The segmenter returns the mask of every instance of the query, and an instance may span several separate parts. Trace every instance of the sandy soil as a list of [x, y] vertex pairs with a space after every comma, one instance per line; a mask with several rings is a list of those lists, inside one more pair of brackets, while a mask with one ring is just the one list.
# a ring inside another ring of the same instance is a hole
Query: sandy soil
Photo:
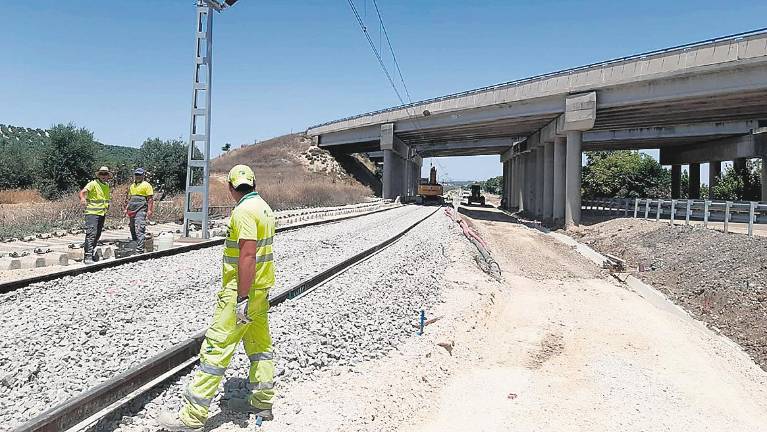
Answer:
[[[660, 310], [613, 280], [577, 254], [536, 231], [513, 224], [492, 209], [482, 209], [473, 214], [474, 224], [488, 242], [505, 274], [501, 284], [478, 272], [474, 263], [463, 254], [448, 250], [454, 263], [447, 273], [446, 302], [431, 314], [443, 318], [428, 327], [425, 336], [414, 337], [383, 359], [364, 363], [353, 369], [334, 369], [285, 389], [276, 411], [277, 419], [263, 428], [269, 431], [531, 431], [764, 431], [767, 420], [767, 375], [735, 343], [698, 325], [683, 315]], [[218, 430], [241, 430], [242, 425], [228, 424]]]
[[[739, 343], [763, 368], [767, 370], [767, 255], [767, 238], [724, 233], [698, 227], [670, 226], [666, 223], [633, 219], [616, 219], [583, 228], [578, 234], [581, 241], [602, 252], [616, 255], [626, 260], [628, 271], [665, 294], [693, 315]], [[640, 264], [643, 271], [638, 271]]]

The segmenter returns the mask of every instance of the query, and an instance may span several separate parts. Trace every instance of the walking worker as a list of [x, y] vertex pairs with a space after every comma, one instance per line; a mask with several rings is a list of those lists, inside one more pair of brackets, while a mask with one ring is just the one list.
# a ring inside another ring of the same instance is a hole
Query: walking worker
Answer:
[[111, 193], [108, 181], [112, 176], [107, 166], [103, 166], [96, 172], [96, 178], [90, 182], [79, 192], [79, 196], [81, 203], [85, 205], [85, 223], [86, 231], [84, 247], [84, 264], [93, 264], [94, 250], [96, 245], [100, 238], [111, 199]]
[[142, 167], [134, 170], [134, 182], [130, 185], [128, 193], [128, 201], [124, 210], [125, 214], [129, 217], [129, 224], [132, 240], [136, 242], [135, 251], [138, 255], [144, 252], [146, 230], [146, 222], [152, 217], [154, 204], [153, 195], [153, 188], [145, 179], [145, 171]]
[[275, 233], [275, 221], [272, 210], [255, 189], [255, 176], [250, 167], [237, 164], [228, 174], [229, 193], [237, 203], [231, 214], [223, 255], [222, 287], [217, 296], [217, 304], [212, 323], [207, 331], [200, 350], [200, 366], [193, 379], [183, 393], [184, 405], [178, 413], [163, 412], [158, 418], [160, 425], [170, 431], [194, 431], [201, 430], [208, 417], [209, 407], [240, 340], [250, 361], [249, 381], [252, 389], [248, 399], [230, 399], [227, 404], [230, 410], [253, 413], [264, 420], [271, 420], [274, 396], [273, 383], [274, 368], [272, 346], [268, 323], [268, 294], [275, 281], [272, 248], [273, 237]]

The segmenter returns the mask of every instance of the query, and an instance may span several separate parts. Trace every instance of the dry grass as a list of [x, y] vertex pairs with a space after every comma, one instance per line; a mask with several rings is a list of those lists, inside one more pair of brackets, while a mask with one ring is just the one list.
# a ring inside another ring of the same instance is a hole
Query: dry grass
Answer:
[[[350, 178], [342, 178], [336, 175], [309, 172], [301, 154], [309, 148], [311, 141], [300, 135], [294, 134], [276, 138], [229, 152], [212, 161], [212, 174], [210, 184], [210, 206], [234, 206], [226, 182], [225, 173], [235, 164], [246, 164], [252, 167], [256, 174], [257, 189], [274, 210], [280, 210], [299, 207], [332, 206], [361, 202], [374, 194], [371, 190]], [[56, 201], [46, 202], [34, 191], [10, 191], [0, 191], [0, 237], [21, 237], [35, 233], [80, 227], [84, 224], [83, 208], [75, 194]], [[167, 198], [161, 205], [156, 205], [154, 220], [158, 222], [180, 221], [183, 217], [184, 195], [180, 194]], [[122, 212], [127, 199], [127, 185], [121, 185], [112, 190], [112, 201], [106, 224], [111, 225], [128, 224]], [[202, 203], [195, 200], [192, 208], [199, 208]]]
[[11, 189], [7, 190], [0, 190], [0, 204], [17, 204], [40, 203], [45, 201], [45, 200], [36, 189]]

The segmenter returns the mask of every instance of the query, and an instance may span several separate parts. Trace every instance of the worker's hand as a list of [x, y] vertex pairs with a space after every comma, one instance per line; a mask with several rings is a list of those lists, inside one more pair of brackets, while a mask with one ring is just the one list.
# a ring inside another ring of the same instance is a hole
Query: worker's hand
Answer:
[[246, 324], [251, 322], [252, 320], [248, 315], [248, 301], [249, 301], [248, 297], [243, 298], [245, 299], [238, 298], [238, 301], [235, 307], [236, 316], [237, 324]]
[[153, 214], [153, 212], [154, 211], [150, 210], [148, 211], [146, 216], [147, 220], [152, 218]]
[[87, 205], [87, 200], [85, 198], [81, 198], [80, 201], [81, 204], [83, 205]]

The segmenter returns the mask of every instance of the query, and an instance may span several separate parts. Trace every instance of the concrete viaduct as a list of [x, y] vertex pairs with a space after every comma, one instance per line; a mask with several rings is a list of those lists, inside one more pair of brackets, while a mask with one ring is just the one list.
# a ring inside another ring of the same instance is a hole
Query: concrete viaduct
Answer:
[[[672, 194], [678, 196], [682, 165], [689, 165], [691, 198], [700, 195], [700, 163], [710, 163], [710, 184], [714, 184], [723, 160], [743, 164], [747, 158], [767, 158], [767, 101], [767, 31], [763, 30], [719, 38], [589, 65], [450, 95], [337, 120], [309, 128], [307, 134], [317, 137], [319, 146], [348, 153], [381, 151], [384, 155], [383, 194], [385, 198], [415, 194], [423, 157], [498, 154], [503, 165], [504, 193], [508, 207], [526, 212], [549, 223], [571, 227], [580, 223], [582, 152], [590, 150], [660, 149], [660, 163], [672, 166]], [[767, 201], [766, 186], [761, 199]], [[762, 184], [767, 184], [763, 167]]]

